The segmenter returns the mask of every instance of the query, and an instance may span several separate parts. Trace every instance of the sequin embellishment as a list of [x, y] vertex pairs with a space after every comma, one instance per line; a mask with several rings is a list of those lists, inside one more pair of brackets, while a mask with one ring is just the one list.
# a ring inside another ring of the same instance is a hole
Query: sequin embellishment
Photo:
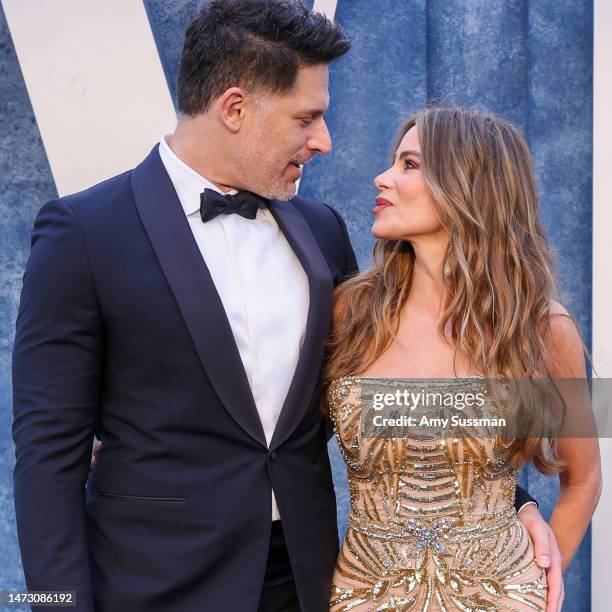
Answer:
[[[330, 606], [332, 612], [450, 611], [545, 610], [547, 589], [545, 572], [535, 564], [532, 542], [515, 514], [514, 501], [517, 473], [500, 440], [466, 431], [450, 439], [438, 440], [415, 438], [366, 438], [360, 426], [362, 399], [367, 394], [386, 392], [402, 379], [344, 377], [333, 381], [328, 391], [328, 404], [342, 455], [347, 468], [351, 506], [348, 528], [338, 559], [331, 589]], [[448, 381], [448, 385], [467, 385], [473, 393], [484, 381], [475, 377]], [[419, 382], [425, 390], [432, 380], [424, 379]]]

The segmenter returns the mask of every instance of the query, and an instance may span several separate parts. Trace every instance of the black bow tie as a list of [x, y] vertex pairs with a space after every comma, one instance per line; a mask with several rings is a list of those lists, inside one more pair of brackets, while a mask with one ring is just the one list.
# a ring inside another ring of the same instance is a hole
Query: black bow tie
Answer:
[[265, 201], [263, 198], [251, 192], [245, 191], [241, 191], [232, 195], [223, 195], [214, 190], [206, 188], [200, 197], [201, 201], [200, 210], [201, 217], [203, 222], [209, 221], [221, 214], [231, 214], [235, 213], [247, 219], [255, 219], [258, 209]]

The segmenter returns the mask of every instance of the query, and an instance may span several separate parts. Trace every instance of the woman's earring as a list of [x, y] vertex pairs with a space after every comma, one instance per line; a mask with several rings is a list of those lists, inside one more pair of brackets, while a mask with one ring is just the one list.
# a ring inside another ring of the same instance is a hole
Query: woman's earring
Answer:
[[449, 264], [447, 262], [444, 266], [443, 271], [444, 276], [448, 278], [451, 274], [451, 268]]

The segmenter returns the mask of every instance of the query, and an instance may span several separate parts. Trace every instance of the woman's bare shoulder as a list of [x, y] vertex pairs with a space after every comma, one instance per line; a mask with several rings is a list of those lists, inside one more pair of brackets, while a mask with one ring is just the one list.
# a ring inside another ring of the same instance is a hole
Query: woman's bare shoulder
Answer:
[[584, 346], [576, 322], [565, 306], [555, 300], [551, 300], [549, 311], [549, 331], [546, 342], [550, 366], [555, 376], [569, 378], [585, 377]]

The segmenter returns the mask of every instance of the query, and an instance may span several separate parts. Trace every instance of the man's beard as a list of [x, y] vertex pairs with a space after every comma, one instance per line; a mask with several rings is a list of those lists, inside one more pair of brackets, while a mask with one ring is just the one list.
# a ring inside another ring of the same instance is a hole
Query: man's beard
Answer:
[[[266, 174], [265, 169], [261, 164], [250, 167], [260, 169], [261, 173], [258, 179], [259, 188], [257, 193], [268, 199], [285, 200], [289, 200], [297, 194], [297, 186], [299, 179], [292, 180], [284, 177], [282, 172], [277, 174], [271, 169]], [[304, 166], [310, 162], [313, 156], [312, 154], [301, 155], [297, 154], [288, 165], [297, 163], [303, 171]], [[260, 161], [263, 156], [259, 156]]]
[[285, 181], [278, 180], [274, 182], [271, 182], [265, 189], [265, 193], [260, 194], [267, 199], [274, 199], [284, 201], [288, 200], [295, 196], [297, 192], [297, 184]]
[[244, 157], [236, 163], [241, 177], [243, 177], [245, 183], [249, 185], [250, 190], [267, 199], [286, 200], [291, 198], [297, 193], [296, 181], [292, 181], [273, 169], [266, 166], [262, 160], [266, 158], [262, 154], [254, 149], [250, 151], [244, 151]]
[[[236, 161], [239, 176], [244, 179], [244, 183], [249, 185], [248, 189], [267, 199], [288, 200], [297, 194], [297, 180], [292, 181], [284, 176], [285, 171], [289, 163], [289, 159], [283, 171], [277, 169], [281, 167], [282, 161], [279, 161], [277, 166], [274, 162], [266, 164], [267, 154], [270, 150], [270, 146], [265, 139], [262, 131], [253, 135], [252, 139], [243, 145], [240, 156]], [[313, 155], [301, 153], [295, 156], [292, 160], [302, 164], [308, 163]]]

